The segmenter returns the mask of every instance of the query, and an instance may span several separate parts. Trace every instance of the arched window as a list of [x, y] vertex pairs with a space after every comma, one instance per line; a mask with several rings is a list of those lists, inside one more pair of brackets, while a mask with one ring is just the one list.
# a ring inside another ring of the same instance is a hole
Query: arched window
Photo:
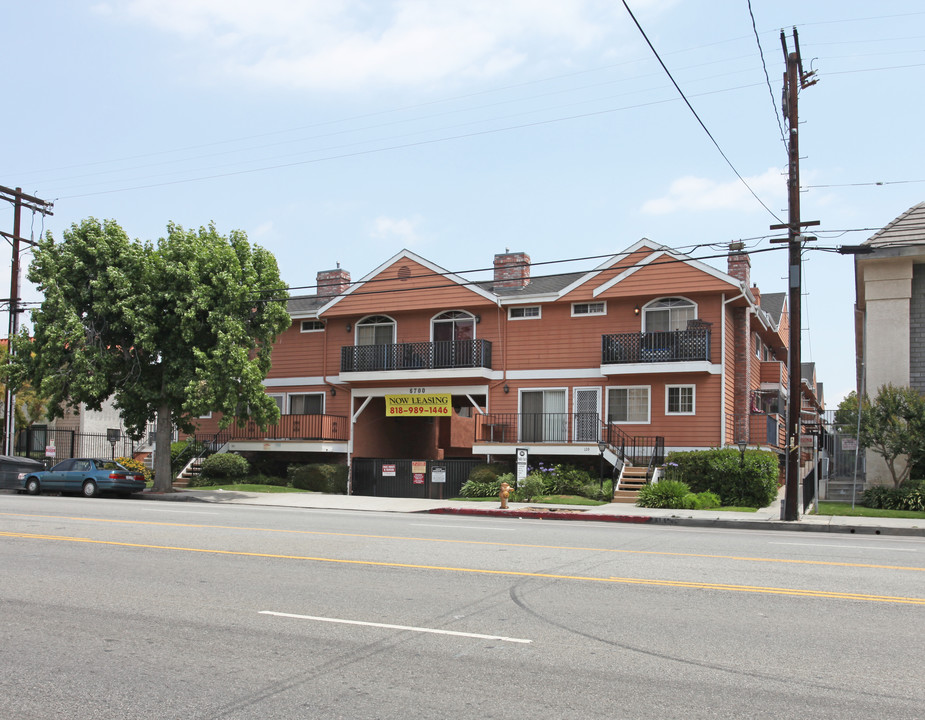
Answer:
[[434, 341], [458, 341], [471, 340], [475, 338], [475, 319], [472, 314], [462, 311], [447, 311], [435, 317], [432, 321], [432, 332]]
[[687, 329], [688, 321], [696, 319], [697, 315], [697, 306], [692, 302], [684, 298], [673, 297], [660, 299], [645, 305], [643, 313], [643, 332], [661, 332]]
[[356, 341], [358, 346], [379, 345], [387, 345], [395, 343], [395, 322], [392, 318], [382, 315], [367, 316], [356, 324]]

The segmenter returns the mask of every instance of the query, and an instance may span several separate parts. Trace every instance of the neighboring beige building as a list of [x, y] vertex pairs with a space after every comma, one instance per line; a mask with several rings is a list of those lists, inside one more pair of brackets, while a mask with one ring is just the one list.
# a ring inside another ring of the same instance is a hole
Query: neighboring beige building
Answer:
[[[870, 254], [857, 255], [855, 260], [856, 290], [856, 347], [858, 382], [861, 393], [874, 397], [883, 385], [909, 386], [925, 393], [925, 203], [919, 203], [898, 217], [863, 243], [874, 249]], [[867, 452], [867, 480], [869, 484], [891, 484], [891, 478], [882, 459], [874, 453]]]

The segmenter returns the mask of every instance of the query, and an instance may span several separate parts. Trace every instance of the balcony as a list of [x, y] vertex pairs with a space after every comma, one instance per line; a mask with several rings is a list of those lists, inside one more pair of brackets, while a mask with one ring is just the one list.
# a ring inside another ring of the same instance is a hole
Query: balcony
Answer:
[[783, 389], [787, 388], [788, 382], [788, 376], [786, 363], [778, 361], [762, 361], [760, 364], [760, 380], [762, 389]]
[[711, 331], [708, 327], [674, 331], [614, 334], [602, 336], [602, 371], [606, 374], [623, 374], [634, 372], [676, 371], [710, 371]]
[[654, 457], [657, 463], [663, 462], [664, 448], [664, 438], [659, 436], [627, 436], [618, 426], [601, 422], [600, 416], [596, 413], [491, 413], [476, 416], [475, 445], [525, 445], [533, 447], [536, 453], [562, 454], [554, 447], [542, 447], [547, 446], [592, 445], [594, 455], [599, 452], [597, 444], [602, 441], [620, 458], [634, 465], [647, 465]]
[[196, 441], [209, 443], [216, 449], [228, 442], [252, 440], [265, 441], [271, 440], [336, 442], [348, 440], [349, 426], [348, 418], [341, 416], [318, 414], [314, 415], [282, 415], [278, 424], [262, 428], [252, 421], [239, 426], [235, 421], [227, 428], [213, 435], [197, 434]]
[[491, 342], [484, 340], [415, 342], [383, 345], [349, 346], [342, 347], [340, 373], [352, 375], [349, 379], [364, 379], [361, 374], [388, 372], [392, 374], [415, 376], [426, 371], [440, 371], [440, 376], [471, 377], [486, 377], [492, 365]]

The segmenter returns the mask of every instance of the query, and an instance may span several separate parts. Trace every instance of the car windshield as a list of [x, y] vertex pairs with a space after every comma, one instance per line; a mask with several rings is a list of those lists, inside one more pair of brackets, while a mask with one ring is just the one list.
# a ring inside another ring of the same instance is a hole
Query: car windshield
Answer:
[[109, 470], [128, 470], [124, 466], [119, 463], [115, 461], [109, 460], [93, 460], [98, 469]]

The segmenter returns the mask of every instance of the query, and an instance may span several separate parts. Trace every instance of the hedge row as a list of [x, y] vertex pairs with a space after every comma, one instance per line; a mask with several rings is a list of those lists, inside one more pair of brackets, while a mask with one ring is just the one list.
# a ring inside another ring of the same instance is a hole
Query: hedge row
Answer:
[[769, 451], [746, 450], [743, 457], [739, 450], [732, 448], [725, 448], [700, 451], [672, 452], [666, 457], [667, 479], [681, 481], [687, 484], [693, 493], [712, 492], [719, 496], [723, 506], [743, 506], [761, 508], [770, 505], [777, 496], [779, 484], [779, 465], [777, 455]]

